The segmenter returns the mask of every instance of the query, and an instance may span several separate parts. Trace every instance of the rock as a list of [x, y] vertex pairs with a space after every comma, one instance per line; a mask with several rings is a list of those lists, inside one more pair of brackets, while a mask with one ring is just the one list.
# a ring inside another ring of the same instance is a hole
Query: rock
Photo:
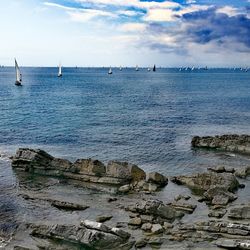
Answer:
[[141, 214], [140, 217], [142, 221], [142, 223], [148, 223], [146, 222], [152, 223], [154, 219], [155, 218], [151, 215], [147, 215]]
[[235, 207], [230, 209], [228, 216], [229, 218], [238, 219], [250, 219], [250, 206], [249, 204], [247, 205], [243, 205], [239, 207]]
[[163, 228], [166, 230], [173, 228], [173, 225], [171, 223], [165, 222], [164, 221]]
[[162, 201], [149, 199], [149, 200], [144, 201], [140, 201], [134, 204], [130, 205], [126, 208], [126, 210], [139, 213], [140, 215], [144, 214], [147, 215], [151, 215], [155, 217], [159, 216], [160, 217], [163, 219], [170, 221], [174, 221], [177, 218], [181, 218], [185, 214], [181, 212], [176, 210], [176, 209], [169, 205], [165, 205]]
[[212, 167], [206, 168], [210, 171], [214, 171], [212, 172], [221, 173], [226, 172], [225, 167], [223, 166], [219, 166], [215, 167]]
[[223, 209], [222, 210], [218, 210], [212, 211], [209, 212], [208, 216], [211, 217], [221, 218], [226, 214], [227, 210]]
[[220, 136], [213, 136], [215, 137], [209, 136], [203, 137], [195, 136], [192, 140], [191, 145], [192, 143], [192, 147], [218, 149], [231, 152], [237, 152], [241, 153], [248, 154], [250, 153], [250, 136], [248, 135], [224, 135]]
[[241, 169], [236, 169], [235, 174], [234, 172], [235, 176], [236, 176], [240, 178], [245, 178], [250, 175], [250, 167], [248, 166], [249, 167], [239, 168]]
[[129, 192], [131, 188], [129, 184], [127, 184], [122, 186], [117, 190], [121, 193], [128, 193]]
[[188, 195], [182, 195], [180, 194], [174, 198], [175, 201], [184, 200], [189, 200], [191, 197]]
[[139, 239], [138, 239], [135, 244], [136, 248], [141, 248], [147, 245], [148, 241], [148, 239], [144, 237], [143, 237]]
[[176, 218], [180, 218], [184, 216], [184, 213], [176, 210], [176, 209], [170, 206], [165, 206], [167, 205], [160, 204], [158, 208], [157, 209], [157, 210], [156, 214], [161, 217], [170, 221], [172, 221]]
[[131, 246], [128, 241], [128, 237], [131, 235], [127, 233], [120, 233], [120, 229], [116, 229], [105, 226], [101, 223], [93, 222], [86, 220], [81, 223], [81, 226], [69, 225], [57, 225], [49, 226], [45, 225], [33, 226], [34, 229], [31, 233], [32, 236], [54, 240], [62, 240], [62, 244], [68, 245], [72, 244], [76, 244], [78, 247], [83, 249], [88, 248], [100, 250], [105, 248], [105, 250], [118, 248], [122, 249], [127, 244]]
[[239, 185], [239, 183], [234, 175], [230, 173], [222, 173], [208, 172], [204, 172], [206, 173], [201, 173], [195, 174], [191, 176], [179, 176], [172, 179], [175, 182], [186, 185], [195, 192], [199, 194], [201, 194], [206, 191], [213, 186], [219, 186], [223, 187], [227, 190], [232, 192], [233, 191], [237, 189]]
[[232, 248], [233, 249], [237, 248], [239, 246], [238, 242], [232, 239], [220, 239], [216, 241], [216, 245], [219, 247], [227, 248], [228, 249]]
[[87, 159], [79, 159], [75, 161], [74, 166], [78, 169], [79, 173], [86, 174], [90, 175], [103, 176], [106, 174], [106, 169], [105, 165], [101, 162], [97, 160]]
[[102, 223], [88, 220], [84, 220], [82, 221], [81, 221], [80, 225], [85, 227], [85, 228], [97, 230], [105, 232], [110, 232], [110, 228]]
[[85, 210], [85, 209], [89, 208], [89, 206], [77, 204], [69, 202], [63, 201], [52, 200], [51, 203], [51, 205], [59, 209], [68, 210]]
[[109, 220], [114, 216], [107, 216], [103, 215], [105, 216], [100, 216], [96, 217], [96, 221], [98, 222], [102, 222], [101, 223]]
[[116, 225], [117, 228], [126, 228], [128, 223], [126, 222], [117, 222]]
[[155, 246], [158, 247], [161, 245], [162, 245], [163, 241], [163, 239], [158, 237], [156, 238], [150, 238], [150, 241], [149, 239], [148, 244], [150, 244], [153, 249], [154, 249]]
[[111, 232], [116, 235], [124, 239], [126, 239], [130, 238], [131, 234], [125, 231], [120, 229], [121, 228], [117, 228], [113, 227], [112, 229], [111, 227]]
[[142, 224], [142, 225], [141, 229], [144, 231], [150, 231], [152, 227], [152, 224], [150, 223], [146, 223]]
[[181, 202], [173, 202], [169, 204], [176, 209], [177, 210], [178, 210], [188, 213], [194, 213], [192, 212], [196, 209], [197, 205], [190, 204]]
[[154, 234], [159, 234], [163, 232], [163, 229], [161, 225], [159, 224], [153, 224], [151, 229], [151, 233]]
[[[150, 192], [154, 192], [157, 191], [158, 187], [156, 184], [150, 183], [149, 183], [148, 187], [148, 191]], [[146, 189], [145, 191], [147, 191]]]
[[160, 187], [163, 187], [167, 185], [168, 181], [168, 179], [164, 176], [161, 174], [157, 172], [150, 172], [152, 173], [148, 173], [147, 178], [147, 182], [156, 184]]
[[146, 176], [145, 172], [136, 165], [125, 162], [113, 161], [109, 161], [107, 167], [107, 174], [113, 177], [120, 178], [124, 179], [124, 178], [133, 182], [136, 181], [144, 180], [146, 177]]
[[140, 217], [136, 217], [131, 219], [130, 220], [128, 223], [128, 225], [136, 226], [140, 226], [142, 223], [142, 221]]
[[238, 198], [237, 197], [236, 195], [228, 191], [227, 190], [225, 187], [221, 186], [211, 186], [203, 195], [206, 199], [206, 200], [210, 201], [212, 205], [227, 205], [229, 201], [233, 201]]

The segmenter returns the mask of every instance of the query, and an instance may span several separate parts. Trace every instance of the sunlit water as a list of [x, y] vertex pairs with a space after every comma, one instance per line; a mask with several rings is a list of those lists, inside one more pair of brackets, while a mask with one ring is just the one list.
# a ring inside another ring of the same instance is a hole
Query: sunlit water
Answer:
[[231, 154], [217, 153], [212, 151], [192, 150], [190, 146], [191, 139], [195, 135], [211, 135], [229, 133], [243, 133], [250, 134], [250, 73], [238, 70], [224, 69], [217, 69], [186, 71], [181, 72], [177, 69], [159, 69], [155, 72], [148, 72], [145, 68], [137, 72], [133, 69], [114, 70], [112, 75], [107, 75], [108, 69], [98, 68], [63, 68], [63, 78], [57, 78], [57, 68], [22, 68], [23, 80], [23, 87], [14, 86], [15, 76], [14, 68], [0, 68], [0, 201], [0, 220], [5, 222], [1, 226], [1, 230], [8, 230], [15, 218], [13, 214], [18, 217], [21, 210], [16, 194], [18, 187], [18, 180], [12, 170], [7, 158], [21, 146], [44, 149], [55, 156], [67, 158], [71, 160], [89, 157], [96, 158], [105, 162], [114, 159], [136, 163], [147, 171], [156, 170], [166, 175], [186, 174], [203, 170], [209, 165], [216, 165], [221, 164], [235, 166], [245, 165], [250, 163], [249, 159], [245, 156]]

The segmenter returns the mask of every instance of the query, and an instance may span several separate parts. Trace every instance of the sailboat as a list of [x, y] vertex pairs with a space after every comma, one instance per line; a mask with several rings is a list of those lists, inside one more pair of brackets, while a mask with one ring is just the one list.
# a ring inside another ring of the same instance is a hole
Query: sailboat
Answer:
[[151, 71], [151, 69], [149, 68], [146, 70]]
[[16, 76], [16, 80], [15, 85], [20, 86], [22, 85], [22, 75], [20, 71], [20, 69], [17, 63], [16, 58], [15, 60], [15, 66]]
[[60, 62], [59, 66], [58, 77], [62, 77], [62, 67]]
[[153, 68], [153, 72], [157, 71], [156, 70], [156, 66], [154, 64]]
[[108, 74], [112, 74], [112, 70], [111, 65], [108, 73]]
[[135, 70], [138, 71], [139, 71], [139, 68], [137, 64]]
[[119, 70], [122, 71], [122, 67], [120, 65]]

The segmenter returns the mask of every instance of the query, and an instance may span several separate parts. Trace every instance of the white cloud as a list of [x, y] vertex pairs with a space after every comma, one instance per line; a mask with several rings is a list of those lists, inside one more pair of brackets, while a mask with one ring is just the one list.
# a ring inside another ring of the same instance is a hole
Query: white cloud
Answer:
[[169, 9], [150, 9], [147, 14], [144, 18], [145, 21], [154, 22], [168, 22], [175, 21], [176, 17], [175, 16], [174, 17], [175, 13], [173, 10]]
[[79, 22], [85, 22], [90, 20], [96, 17], [107, 17], [114, 18], [118, 17], [116, 15], [109, 12], [99, 10], [87, 9], [86, 10], [80, 11], [68, 11], [68, 15], [69, 15], [72, 21]]
[[146, 24], [142, 23], [127, 23], [125, 24], [124, 24], [120, 26], [120, 30], [124, 32], [142, 32], [146, 30]]
[[173, 2], [169, 1], [165, 1], [161, 2], [153, 1], [147, 2], [149, 1], [131, 0], [78, 0], [78, 2], [82, 3], [86, 3], [101, 4], [105, 5], [124, 6], [128, 6], [146, 9], [155, 8], [175, 8], [180, 7], [180, 4]]
[[124, 15], [130, 17], [135, 16], [143, 14], [142, 13], [130, 10], [122, 10], [115, 12], [120, 15]]
[[227, 15], [230, 16], [234, 16], [239, 14], [240, 13], [239, 9], [235, 8], [231, 6], [224, 6], [222, 7], [216, 10], [218, 11], [215, 12], [220, 13], [222, 13]]

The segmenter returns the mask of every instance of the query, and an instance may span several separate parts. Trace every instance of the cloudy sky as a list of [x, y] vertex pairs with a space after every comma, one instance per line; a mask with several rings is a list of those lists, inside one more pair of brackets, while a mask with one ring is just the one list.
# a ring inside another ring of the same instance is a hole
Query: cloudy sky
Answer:
[[0, 28], [1, 32], [0, 47], [0, 64], [11, 65], [15, 56], [21, 65], [40, 66], [56, 66], [60, 60], [65, 66], [94, 66], [125, 65], [132, 66], [136, 65], [145, 66], [155, 64], [168, 67], [192, 65], [197, 66], [250, 66], [250, 0], [177, 0], [173, 1], [153, 0], [47, 0], [9, 0], [0, 2]]

